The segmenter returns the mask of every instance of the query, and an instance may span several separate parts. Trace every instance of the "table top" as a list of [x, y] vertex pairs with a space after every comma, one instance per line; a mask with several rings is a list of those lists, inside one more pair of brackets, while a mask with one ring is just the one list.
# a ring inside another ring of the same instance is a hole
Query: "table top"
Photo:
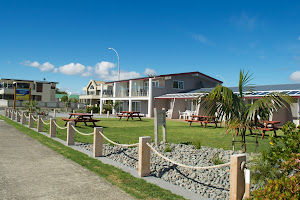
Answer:
[[69, 113], [70, 116], [76, 116], [74, 115], [79, 116], [93, 116], [93, 114], [85, 113]]
[[280, 121], [262, 121], [262, 123], [271, 124], [277, 124], [282, 122]]
[[189, 117], [193, 117], [204, 118], [216, 118], [218, 117], [212, 116], [206, 116], [196, 115], [192, 115]]
[[141, 113], [138, 111], [120, 111], [120, 113]]

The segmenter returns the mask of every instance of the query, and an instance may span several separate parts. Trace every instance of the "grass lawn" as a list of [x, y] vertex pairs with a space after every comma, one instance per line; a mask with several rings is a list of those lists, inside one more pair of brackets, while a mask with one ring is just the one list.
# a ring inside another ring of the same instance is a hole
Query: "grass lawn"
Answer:
[[[198, 140], [200, 141], [202, 146], [207, 146], [217, 148], [222, 148], [228, 150], [232, 150], [232, 137], [233, 133], [226, 134], [224, 128], [222, 127], [215, 128], [215, 125], [210, 124], [205, 128], [198, 123], [194, 123], [190, 128], [188, 122], [167, 121], [167, 141], [170, 143], [186, 143], [190, 142], [192, 143]], [[135, 120], [137, 119], [127, 121], [123, 120], [120, 121], [116, 118], [102, 118], [96, 124], [103, 127], [104, 135], [115, 142], [127, 144], [133, 143], [137, 143], [140, 136], [151, 136], [153, 142], [154, 139], [154, 123], [153, 119], [143, 119], [143, 121]], [[257, 151], [259, 152], [269, 149], [270, 147], [268, 135], [274, 132], [267, 132], [264, 139], [260, 139], [261, 133], [258, 134], [258, 146]], [[249, 133], [248, 132], [246, 137], [247, 147], [247, 152], [255, 152], [255, 144], [256, 136]], [[93, 136], [83, 136], [75, 132], [75, 142], [93, 143]], [[84, 133], [89, 133], [93, 132], [93, 127], [89, 122], [87, 127], [82, 123], [78, 123], [76, 127], [78, 130]], [[66, 130], [57, 129], [57, 137], [66, 140]], [[57, 124], [63, 127], [65, 122], [60, 119], [62, 118], [57, 118]], [[235, 150], [241, 150], [241, 143], [235, 143]], [[49, 125], [44, 125], [44, 132], [49, 132]], [[283, 135], [282, 131], [277, 131], [277, 135], [279, 136]], [[238, 136], [234, 139], [239, 142], [242, 138]], [[160, 128], [160, 142], [162, 139], [162, 133]], [[35, 123], [34, 127], [36, 127]]]

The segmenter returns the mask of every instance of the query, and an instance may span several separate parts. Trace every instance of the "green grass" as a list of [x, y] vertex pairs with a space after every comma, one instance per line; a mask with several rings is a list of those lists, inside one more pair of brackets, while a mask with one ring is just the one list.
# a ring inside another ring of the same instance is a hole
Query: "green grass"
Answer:
[[[194, 123], [190, 128], [188, 122], [167, 121], [167, 139], [168, 143], [190, 143], [194, 144], [198, 142], [203, 146], [207, 146], [217, 148], [222, 148], [226, 150], [232, 150], [232, 138], [233, 133], [226, 134], [223, 127], [214, 128], [216, 127], [213, 125], [209, 125], [205, 128], [198, 123]], [[154, 124], [153, 119], [143, 119], [143, 121], [135, 120], [137, 119], [127, 121], [125, 120], [118, 121], [118, 118], [101, 118], [101, 121], [96, 123], [98, 125], [103, 127], [103, 132], [105, 136], [114, 141], [126, 144], [137, 143], [140, 136], [150, 136], [154, 141]], [[259, 152], [270, 148], [268, 137], [268, 135], [274, 132], [267, 132], [264, 139], [260, 139], [262, 133], [258, 133], [258, 146], [257, 151]], [[251, 135], [247, 132], [246, 140], [247, 146], [247, 152], [255, 152], [255, 134]], [[93, 143], [93, 136], [83, 136], [75, 132], [75, 142]], [[76, 127], [78, 130], [84, 133], [89, 133], [93, 132], [93, 125], [86, 126], [82, 123], [78, 123]], [[57, 137], [66, 140], [66, 130], [57, 129]], [[62, 118], [57, 118], [57, 124], [63, 127], [65, 122], [60, 119]], [[235, 150], [241, 150], [241, 143], [235, 143]], [[49, 132], [49, 126], [44, 125], [44, 132]], [[235, 137], [235, 141], [241, 141], [241, 136]], [[278, 137], [283, 135], [282, 131], [277, 131]], [[162, 141], [162, 131], [160, 128], [160, 141]]]
[[[22, 125], [0, 115], [0, 118], [17, 129], [23, 132], [43, 144], [64, 156], [69, 159], [75, 162], [92, 171], [98, 175], [104, 178], [111, 183], [122, 189], [126, 192], [135, 197], [139, 199], [185, 199], [182, 197], [174, 194], [167, 190], [161, 188], [154, 184], [148, 183], [144, 180], [134, 177], [130, 174], [110, 165], [104, 164], [100, 161], [92, 158], [83, 153], [79, 152], [45, 136], [34, 131]], [[90, 128], [84, 128], [82, 129], [90, 131], [94, 128], [88, 127]], [[48, 127], [44, 125], [45, 129]]]

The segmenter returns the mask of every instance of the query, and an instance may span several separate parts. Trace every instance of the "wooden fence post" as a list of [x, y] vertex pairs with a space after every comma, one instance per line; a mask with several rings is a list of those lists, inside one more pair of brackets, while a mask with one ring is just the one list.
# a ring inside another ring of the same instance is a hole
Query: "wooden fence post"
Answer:
[[15, 111], [16, 110], [12, 109], [11, 120], [15, 120]]
[[53, 123], [57, 121], [56, 120], [55, 118], [51, 118], [50, 120], [50, 124], [49, 137], [56, 137], [56, 125]]
[[20, 113], [21, 112], [17, 111], [16, 116], [16, 121], [19, 122], [20, 122]]
[[247, 169], [245, 171], [245, 193], [244, 198], [249, 198], [250, 196], [250, 171], [251, 170]]
[[241, 165], [243, 161], [246, 161], [246, 155], [244, 154], [237, 154], [235, 155], [231, 155], [230, 180], [230, 200], [242, 200], [245, 190], [245, 183], [244, 170], [241, 169]]
[[103, 144], [103, 137], [100, 133], [100, 132], [103, 133], [103, 127], [94, 127], [94, 133], [93, 150], [93, 156], [96, 157], [100, 157], [102, 156]]
[[11, 110], [12, 109], [8, 108], [8, 118], [11, 118], [12, 112], [11, 114]]
[[146, 143], [152, 144], [151, 143], [151, 137], [149, 136], [145, 136], [143, 137], [139, 137], [139, 151], [138, 168], [138, 174], [140, 177], [149, 176], [150, 174], [150, 149], [148, 145]]
[[43, 131], [43, 127], [42, 116], [40, 115], [38, 115], [37, 122], [37, 132], [42, 132]]
[[5, 108], [5, 117], [8, 117], [8, 108]]
[[26, 119], [25, 113], [27, 112], [23, 111], [22, 110], [21, 123], [23, 125], [25, 125], [27, 120]]
[[75, 126], [75, 122], [73, 121], [69, 121], [67, 125], [67, 145], [74, 145], [74, 132], [75, 132], [73, 128], [71, 127], [72, 125]]
[[29, 113], [29, 126], [28, 124], [29, 128], [33, 128], [34, 123], [33, 118], [33, 114], [31, 113]]

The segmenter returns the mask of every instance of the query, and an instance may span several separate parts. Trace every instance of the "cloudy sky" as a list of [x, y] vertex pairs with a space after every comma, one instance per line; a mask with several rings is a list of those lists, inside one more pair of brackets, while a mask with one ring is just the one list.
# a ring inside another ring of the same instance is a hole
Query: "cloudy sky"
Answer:
[[292, 83], [300, 82], [300, 1], [294, 1], [149, 1], [80, 1], [72, 0], [12, 1], [0, 1], [0, 70], [0, 78], [9, 78], [26, 79], [56, 81], [62, 90], [70, 91], [74, 94], [81, 92], [91, 78], [105, 81], [118, 80], [118, 61], [116, 53], [109, 48], [114, 48], [120, 56], [121, 79], [126, 79], [147, 76], [147, 74], [162, 74], [198, 71], [223, 81], [228, 86], [238, 86], [238, 73], [241, 68], [254, 74], [252, 83], [258, 85]]

